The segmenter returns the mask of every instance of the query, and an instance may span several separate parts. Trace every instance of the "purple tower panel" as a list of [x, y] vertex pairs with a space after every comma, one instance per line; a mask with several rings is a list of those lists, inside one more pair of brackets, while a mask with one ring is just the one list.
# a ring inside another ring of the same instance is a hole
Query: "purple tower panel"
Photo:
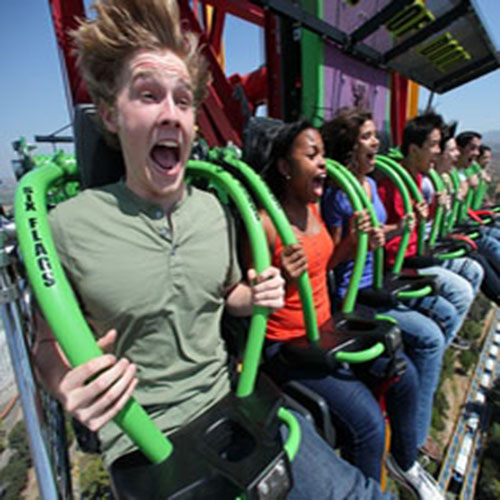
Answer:
[[325, 118], [329, 119], [333, 113], [341, 107], [348, 106], [359, 106], [372, 111], [377, 126], [380, 130], [385, 129], [389, 79], [387, 72], [366, 65], [349, 57], [332, 45], [326, 45], [325, 50], [325, 68], [324, 72], [325, 82]]
[[[391, 1], [389, 0], [360, 0], [356, 5], [352, 6], [348, 5], [345, 0], [323, 0], [323, 12], [324, 20], [346, 33], [351, 33], [360, 26], [370, 19]], [[378, 51], [384, 52], [391, 48], [393, 44], [392, 38], [385, 28], [381, 27], [363, 42]]]
[[370, 19], [392, 0], [361, 0], [355, 5], [350, 5], [344, 0], [323, 0], [323, 8], [324, 20], [341, 30], [347, 33], [351, 33], [360, 26]]

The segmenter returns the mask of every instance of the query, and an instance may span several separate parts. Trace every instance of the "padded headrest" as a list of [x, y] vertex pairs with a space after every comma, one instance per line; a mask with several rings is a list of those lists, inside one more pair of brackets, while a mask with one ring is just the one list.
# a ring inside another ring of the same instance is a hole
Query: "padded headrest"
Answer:
[[268, 166], [271, 159], [274, 143], [284, 125], [282, 121], [274, 119], [261, 117], [251, 117], [248, 121], [243, 133], [243, 153], [242, 160], [259, 173], [265, 171]]
[[75, 107], [74, 131], [75, 141], [75, 151], [77, 163], [79, 167], [81, 177], [82, 189], [93, 187], [97, 187], [116, 182], [125, 175], [124, 161], [121, 152], [113, 148], [107, 144], [97, 122], [97, 112], [95, 106], [90, 104], [80, 104]]

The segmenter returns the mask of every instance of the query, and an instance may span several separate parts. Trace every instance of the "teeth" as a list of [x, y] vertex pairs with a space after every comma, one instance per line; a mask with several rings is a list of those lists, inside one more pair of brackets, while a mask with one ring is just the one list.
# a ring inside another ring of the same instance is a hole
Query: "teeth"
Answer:
[[157, 144], [158, 146], [162, 146], [170, 148], [175, 148], [179, 147], [179, 143], [177, 141], [173, 140], [164, 140], [166, 141], [162, 141]]

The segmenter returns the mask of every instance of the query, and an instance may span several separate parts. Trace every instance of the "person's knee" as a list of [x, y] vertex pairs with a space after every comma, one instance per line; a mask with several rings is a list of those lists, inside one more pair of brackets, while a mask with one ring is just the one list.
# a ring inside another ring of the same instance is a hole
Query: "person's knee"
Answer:
[[[475, 295], [472, 283], [474, 279], [471, 272], [470, 281], [469, 281], [458, 274], [454, 273], [453, 272], [449, 278], [449, 286], [453, 288], [454, 293], [460, 302], [459, 306], [460, 305], [469, 305], [473, 302]], [[445, 297], [451, 301], [451, 297]], [[455, 301], [456, 307], [458, 305]]]
[[355, 439], [358, 443], [361, 450], [371, 451], [377, 456], [382, 454], [385, 446], [385, 422], [380, 411], [377, 415], [373, 412], [365, 412], [364, 416], [358, 420], [355, 433], [356, 433]]
[[452, 261], [450, 270], [454, 273], [453, 280], [454, 286], [468, 293], [468, 296], [474, 298], [474, 291], [480, 284], [484, 276], [484, 271], [480, 264], [473, 259], [466, 257], [455, 260], [455, 262]]
[[445, 336], [442, 330], [438, 327], [435, 332], [434, 330], [431, 335], [423, 335], [423, 349], [431, 353], [438, 355], [443, 353], [445, 349]]
[[[449, 306], [450, 312], [446, 313], [447, 312], [442, 313], [443, 318], [437, 318], [433, 321], [429, 319], [427, 322], [423, 322], [419, 335], [413, 337], [409, 343], [412, 348], [422, 352], [432, 353], [437, 355], [440, 353], [444, 352], [445, 344], [443, 329], [438, 323], [439, 319], [442, 319], [445, 325], [452, 318], [454, 313], [456, 312], [451, 304]], [[403, 339], [406, 340], [405, 334], [403, 332]]]

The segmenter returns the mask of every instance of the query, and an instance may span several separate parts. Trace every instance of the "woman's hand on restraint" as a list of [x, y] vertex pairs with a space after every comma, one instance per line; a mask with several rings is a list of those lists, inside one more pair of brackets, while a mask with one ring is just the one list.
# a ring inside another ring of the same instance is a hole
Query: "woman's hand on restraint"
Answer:
[[386, 240], [385, 233], [382, 227], [375, 227], [370, 230], [369, 235], [369, 245], [370, 251], [380, 247], [384, 247]]
[[422, 201], [415, 204], [415, 213], [418, 221], [425, 220], [429, 219], [429, 208], [428, 204], [424, 201]]
[[281, 268], [283, 276], [288, 283], [297, 280], [307, 269], [307, 258], [303, 249], [299, 242], [285, 247], [280, 256], [281, 262]]
[[349, 222], [349, 231], [352, 236], [357, 237], [357, 232], [361, 232], [368, 233], [373, 229], [370, 218], [366, 210], [363, 209], [359, 211], [355, 211]]

